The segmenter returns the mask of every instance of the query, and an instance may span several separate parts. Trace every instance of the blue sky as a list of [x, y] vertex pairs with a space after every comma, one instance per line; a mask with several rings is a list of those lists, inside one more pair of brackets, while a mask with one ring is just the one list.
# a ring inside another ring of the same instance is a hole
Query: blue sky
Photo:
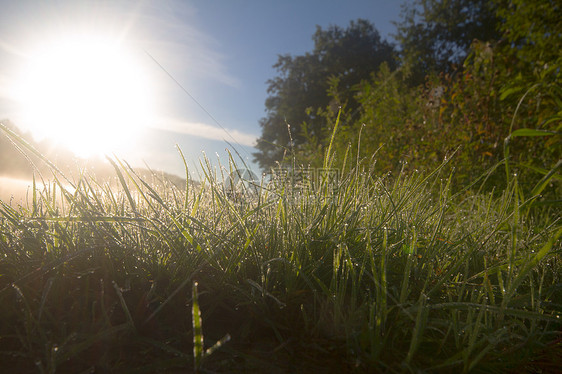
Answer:
[[[127, 150], [115, 153], [139, 166], [146, 162], [150, 167], [178, 174], [183, 174], [183, 164], [175, 148], [176, 143], [181, 147], [191, 165], [196, 165], [203, 152], [213, 161], [219, 157], [223, 164], [227, 163], [225, 140], [236, 146], [241, 156], [251, 164], [254, 140], [260, 135], [259, 119], [265, 115], [266, 81], [277, 74], [272, 67], [279, 54], [299, 55], [313, 49], [312, 35], [318, 24], [324, 28], [330, 25], [347, 26], [352, 19], [364, 18], [372, 21], [384, 39], [396, 31], [391, 21], [399, 20], [401, 1], [363, 0], [334, 1], [330, 0], [246, 1], [238, 0], [224, 1], [70, 1], [1, 1], [0, 26], [0, 119], [10, 119], [18, 126], [31, 129], [38, 128], [24, 114], [11, 89], [22, 76], [21, 68], [30, 59], [38, 45], [46, 48], [59, 36], [78, 34], [86, 29], [89, 34], [102, 33], [118, 40], [140, 67], [139, 80], [141, 75], [149, 81], [149, 100], [152, 111], [149, 119], [138, 132], [139, 136], [129, 142]], [[44, 131], [56, 138], [56, 131]], [[94, 144], [104, 139], [92, 138]], [[174, 79], [188, 92], [183, 92]]]

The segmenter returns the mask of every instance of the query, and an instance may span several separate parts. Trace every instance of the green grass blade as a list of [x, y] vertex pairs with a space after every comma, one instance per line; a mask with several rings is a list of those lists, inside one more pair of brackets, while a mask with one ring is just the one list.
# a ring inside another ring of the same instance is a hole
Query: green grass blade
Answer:
[[193, 336], [193, 345], [194, 369], [195, 373], [199, 373], [201, 369], [202, 365], [202, 361], [204, 356], [202, 323], [202, 319], [198, 299], [197, 282], [193, 282], [192, 291], [192, 314]]
[[106, 158], [110, 163], [113, 167], [116, 173], [125, 193], [130, 205], [132, 209], [135, 214], [138, 214], [135, 201], [134, 200], [132, 196], [129, 188], [127, 184], [121, 171], [117, 165], [111, 158], [107, 157]]

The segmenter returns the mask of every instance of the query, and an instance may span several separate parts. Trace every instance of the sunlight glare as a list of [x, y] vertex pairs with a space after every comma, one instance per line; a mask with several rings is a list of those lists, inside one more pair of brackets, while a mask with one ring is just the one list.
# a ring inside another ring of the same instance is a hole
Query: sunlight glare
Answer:
[[148, 123], [152, 115], [149, 83], [140, 64], [131, 57], [117, 41], [108, 38], [83, 36], [69, 38], [45, 45], [30, 56], [29, 63], [25, 68], [16, 94], [28, 128], [39, 138], [49, 138], [68, 148], [81, 157], [87, 157], [121, 150], [134, 145], [134, 141]]

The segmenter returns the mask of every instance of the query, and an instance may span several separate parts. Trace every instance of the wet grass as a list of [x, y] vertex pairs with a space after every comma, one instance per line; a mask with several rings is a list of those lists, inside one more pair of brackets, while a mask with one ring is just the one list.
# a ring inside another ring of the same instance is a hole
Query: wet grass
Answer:
[[[70, 373], [289, 372], [556, 372], [562, 359], [561, 221], [555, 206], [534, 205], [547, 182], [525, 197], [515, 176], [504, 189], [487, 195], [466, 191], [452, 193], [445, 165], [434, 172], [378, 176], [376, 171], [355, 169], [349, 165], [339, 165], [339, 179], [298, 186], [288, 180], [260, 184], [257, 194], [243, 189], [234, 194], [224, 187], [224, 178], [238, 168], [234, 163], [216, 168], [203, 159], [204, 178], [197, 185], [190, 178], [182, 188], [158, 178], [139, 177], [123, 160], [111, 159], [116, 174], [113, 183], [102, 183], [86, 173], [70, 180], [51, 165], [53, 182], [35, 183], [25, 203], [0, 202], [0, 365], [15, 372]], [[328, 157], [325, 166], [334, 167]]]

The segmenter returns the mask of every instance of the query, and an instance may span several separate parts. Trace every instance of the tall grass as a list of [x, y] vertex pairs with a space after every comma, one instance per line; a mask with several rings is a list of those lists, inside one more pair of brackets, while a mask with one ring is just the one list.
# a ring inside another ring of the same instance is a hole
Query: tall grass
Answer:
[[[285, 180], [273, 184], [263, 180], [257, 193], [233, 197], [224, 187], [224, 178], [239, 167], [230, 159], [230, 165], [215, 167], [203, 159], [204, 179], [195, 185], [186, 170], [186, 186], [180, 188], [163, 180], [141, 178], [124, 160], [110, 159], [115, 171], [114, 183], [101, 182], [84, 172], [73, 180], [51, 165], [54, 182], [37, 183], [25, 204], [13, 206], [0, 201], [0, 365], [21, 372], [174, 372], [181, 370], [228, 372], [453, 372], [499, 372], [528, 370], [557, 371], [562, 356], [561, 218], [540, 220], [541, 214], [528, 214], [536, 197], [523, 197], [514, 176], [504, 190], [495, 194], [452, 193], [447, 164], [427, 175], [420, 173], [376, 176], [376, 170], [361, 170], [349, 165], [335, 165], [344, 171], [337, 180], [321, 180], [303, 187]], [[328, 151], [325, 165], [334, 167]], [[25, 150], [22, 140], [9, 134]]]

